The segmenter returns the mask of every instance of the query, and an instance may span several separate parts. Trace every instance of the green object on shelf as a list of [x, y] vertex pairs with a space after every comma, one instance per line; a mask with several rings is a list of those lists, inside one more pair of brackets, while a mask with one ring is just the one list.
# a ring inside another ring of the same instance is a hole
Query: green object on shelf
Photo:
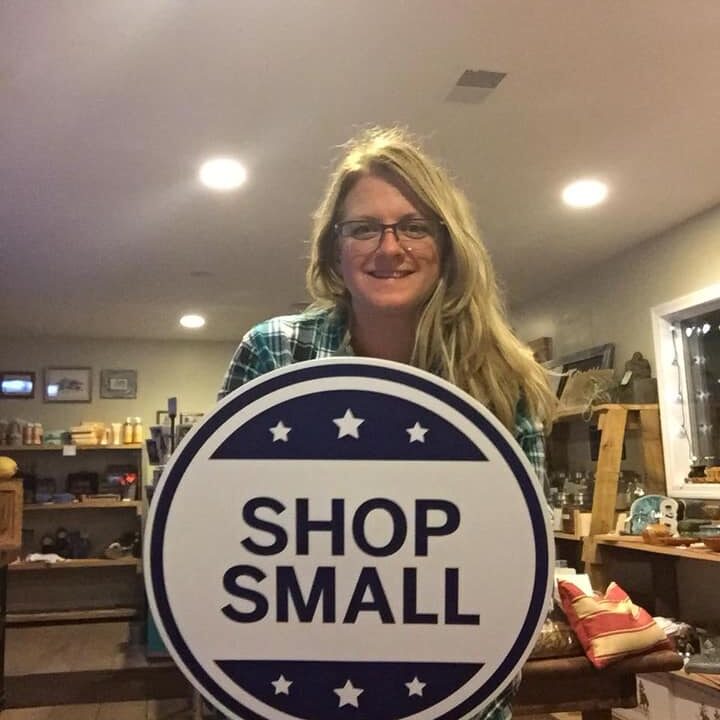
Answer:
[[169, 657], [169, 653], [160, 636], [154, 618], [151, 613], [149, 613], [147, 623], [146, 654], [150, 657]]

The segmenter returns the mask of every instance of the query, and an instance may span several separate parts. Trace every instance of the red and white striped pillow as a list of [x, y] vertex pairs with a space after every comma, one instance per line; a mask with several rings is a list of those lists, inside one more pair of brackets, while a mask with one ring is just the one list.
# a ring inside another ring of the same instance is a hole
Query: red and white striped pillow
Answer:
[[647, 611], [633, 604], [627, 593], [614, 582], [610, 583], [605, 594], [588, 595], [569, 580], [558, 580], [558, 589], [563, 609], [588, 658], [596, 668], [600, 669], [625, 657], [673, 647], [665, 634]]

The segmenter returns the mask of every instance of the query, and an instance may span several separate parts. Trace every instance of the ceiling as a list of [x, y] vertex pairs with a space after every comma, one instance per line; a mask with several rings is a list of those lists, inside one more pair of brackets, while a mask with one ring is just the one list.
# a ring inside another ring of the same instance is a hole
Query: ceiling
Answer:
[[[0, 6], [0, 336], [51, 335], [238, 340], [251, 324], [304, 302], [303, 276], [311, 214], [320, 198], [338, 145], [366, 124], [404, 123], [424, 138], [427, 149], [449, 167], [473, 203], [510, 304], [524, 303], [570, 277], [720, 202], [720, 1], [711, 0], [206, 0], [197, 3], [174, 0], [5, 0]], [[236, 193], [214, 194], [195, 179], [200, 162], [215, 154], [234, 154], [247, 165], [250, 180]], [[564, 183], [587, 174], [609, 182], [608, 203], [591, 210], [569, 210], [558, 199]], [[465, 69], [508, 73], [499, 86], [481, 104], [447, 102], [449, 92]], [[179, 314], [193, 310], [207, 315], [208, 326], [192, 334], [177, 325]]]

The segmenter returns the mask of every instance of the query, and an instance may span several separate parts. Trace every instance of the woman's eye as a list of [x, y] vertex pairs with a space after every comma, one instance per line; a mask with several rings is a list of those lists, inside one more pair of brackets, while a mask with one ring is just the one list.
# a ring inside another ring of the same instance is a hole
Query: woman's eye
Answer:
[[363, 222], [354, 224], [351, 228], [351, 232], [352, 236], [361, 239], [365, 237], [373, 236], [377, 232], [377, 228], [372, 224]]
[[429, 225], [424, 221], [408, 221], [400, 228], [409, 235], [422, 236], [430, 234]]

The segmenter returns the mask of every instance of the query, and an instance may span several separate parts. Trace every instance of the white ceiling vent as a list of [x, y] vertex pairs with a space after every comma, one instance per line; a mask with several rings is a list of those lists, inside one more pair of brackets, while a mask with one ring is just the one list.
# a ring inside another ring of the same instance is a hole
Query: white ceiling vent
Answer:
[[445, 100], [452, 102], [471, 103], [481, 103], [500, 83], [505, 78], [506, 73], [481, 70], [465, 70]]

